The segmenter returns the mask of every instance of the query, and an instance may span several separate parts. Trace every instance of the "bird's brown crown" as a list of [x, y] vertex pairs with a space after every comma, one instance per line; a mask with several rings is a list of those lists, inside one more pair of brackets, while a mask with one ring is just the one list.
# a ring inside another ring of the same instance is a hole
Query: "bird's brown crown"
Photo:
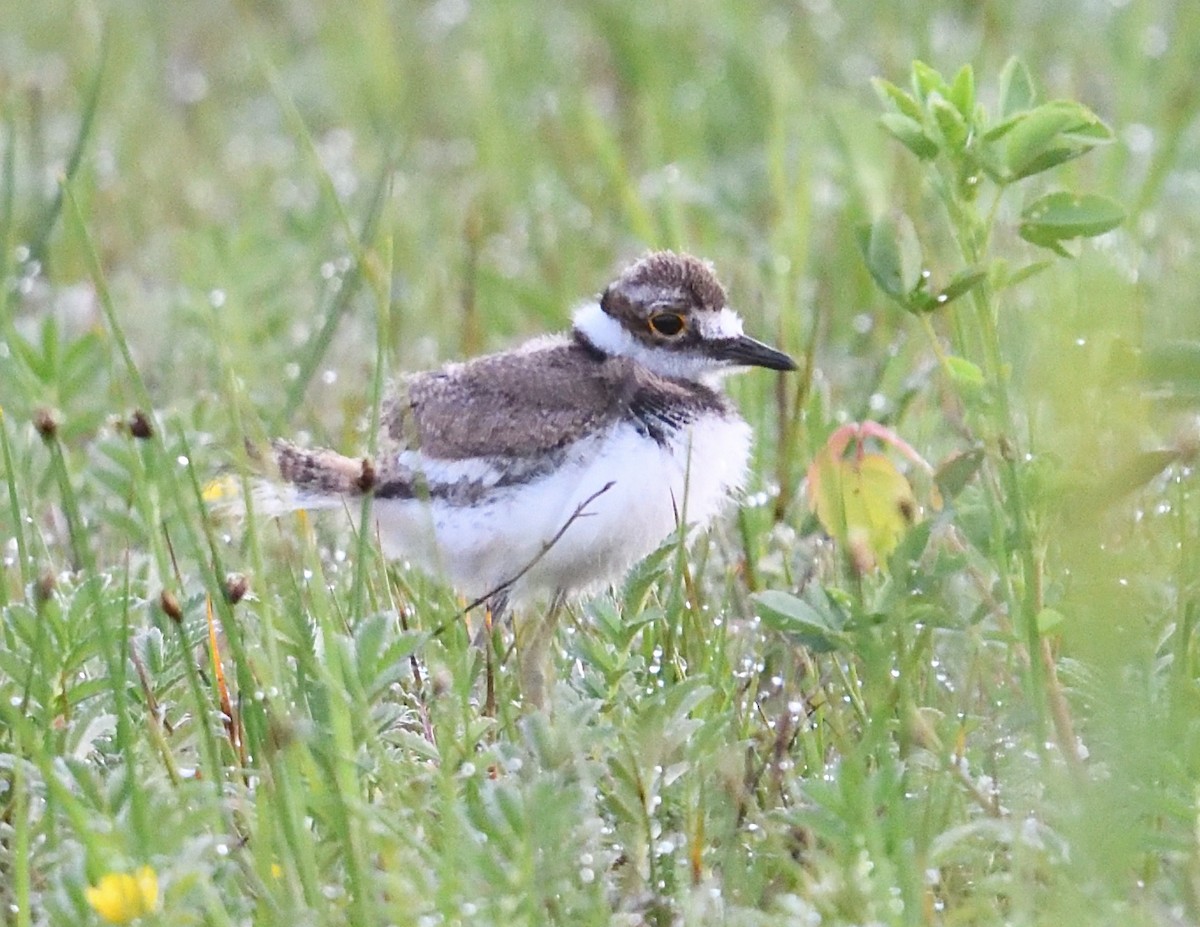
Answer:
[[601, 299], [601, 307], [606, 314], [616, 319], [632, 331], [646, 333], [668, 341], [684, 333], [690, 316], [698, 312], [716, 312], [726, 306], [726, 294], [709, 264], [693, 256], [666, 251], [649, 253], [625, 270], [618, 279], [608, 286]]

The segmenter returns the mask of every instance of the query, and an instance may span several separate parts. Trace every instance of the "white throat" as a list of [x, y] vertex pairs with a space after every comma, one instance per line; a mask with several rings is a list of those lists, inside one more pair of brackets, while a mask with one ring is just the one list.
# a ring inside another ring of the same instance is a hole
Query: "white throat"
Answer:
[[[604, 312], [598, 302], [590, 302], [581, 306], [574, 314], [574, 328], [585, 336], [587, 341], [606, 354], [629, 358], [636, 361], [655, 373], [665, 377], [711, 383], [734, 371], [726, 362], [695, 353], [651, 347], [637, 339], [618, 321]], [[696, 324], [702, 337], [715, 339], [739, 337], [743, 332], [742, 320], [730, 308], [723, 308], [717, 312], [709, 313]]]

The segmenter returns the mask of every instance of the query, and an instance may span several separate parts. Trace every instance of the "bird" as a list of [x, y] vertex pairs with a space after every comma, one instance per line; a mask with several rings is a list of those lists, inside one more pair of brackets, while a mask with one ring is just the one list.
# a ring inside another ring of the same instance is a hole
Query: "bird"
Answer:
[[511, 349], [400, 377], [381, 405], [375, 455], [359, 458], [278, 440], [273, 445], [278, 474], [289, 493], [273, 508], [347, 508], [349, 500], [371, 493], [372, 532], [388, 559], [409, 561], [495, 613], [545, 597], [557, 602], [613, 582], [683, 526], [703, 528], [744, 485], [751, 451], [752, 430], [720, 387], [726, 374], [753, 366], [787, 372], [797, 368], [791, 356], [747, 335], [710, 263], [684, 253], [655, 250], [628, 265], [598, 296], [577, 308], [569, 333], [539, 337]]

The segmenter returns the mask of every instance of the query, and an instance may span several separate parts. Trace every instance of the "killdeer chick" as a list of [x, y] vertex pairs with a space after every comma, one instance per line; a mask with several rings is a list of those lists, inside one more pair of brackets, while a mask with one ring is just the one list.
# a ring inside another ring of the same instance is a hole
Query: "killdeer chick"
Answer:
[[538, 338], [512, 350], [405, 377], [384, 406], [376, 460], [368, 461], [279, 442], [275, 447], [280, 476], [294, 487], [285, 507], [343, 507], [346, 498], [373, 492], [371, 519], [386, 556], [415, 563], [475, 600], [488, 599], [495, 608], [541, 595], [560, 597], [614, 580], [683, 524], [704, 526], [745, 481], [752, 431], [720, 389], [721, 377], [737, 368], [756, 366], [782, 371], [796, 369], [791, 357], [747, 336], [709, 264], [688, 255], [657, 251], [629, 266], [599, 299], [578, 309], [571, 334]]

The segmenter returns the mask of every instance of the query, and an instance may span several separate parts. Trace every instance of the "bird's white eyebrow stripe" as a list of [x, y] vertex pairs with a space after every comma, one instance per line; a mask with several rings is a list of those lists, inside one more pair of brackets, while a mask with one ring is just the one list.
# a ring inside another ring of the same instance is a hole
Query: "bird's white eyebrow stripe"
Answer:
[[[628, 358], [663, 376], [702, 381], [708, 377], [719, 376], [733, 369], [724, 361], [711, 358], [702, 351], [670, 350], [649, 346], [637, 339], [616, 319], [604, 313], [598, 303], [593, 302], [582, 305], [575, 313], [574, 324], [576, 331], [582, 334], [588, 343], [604, 354]], [[698, 318], [693, 316], [692, 322], [702, 339], [723, 340], [739, 337], [742, 333], [742, 324], [736, 313], [727, 307], [715, 312], [709, 310]]]
[[696, 314], [695, 326], [703, 338], [715, 340], [740, 337], [743, 333], [743, 323], [738, 314], [727, 306], [716, 312], [702, 312]]

